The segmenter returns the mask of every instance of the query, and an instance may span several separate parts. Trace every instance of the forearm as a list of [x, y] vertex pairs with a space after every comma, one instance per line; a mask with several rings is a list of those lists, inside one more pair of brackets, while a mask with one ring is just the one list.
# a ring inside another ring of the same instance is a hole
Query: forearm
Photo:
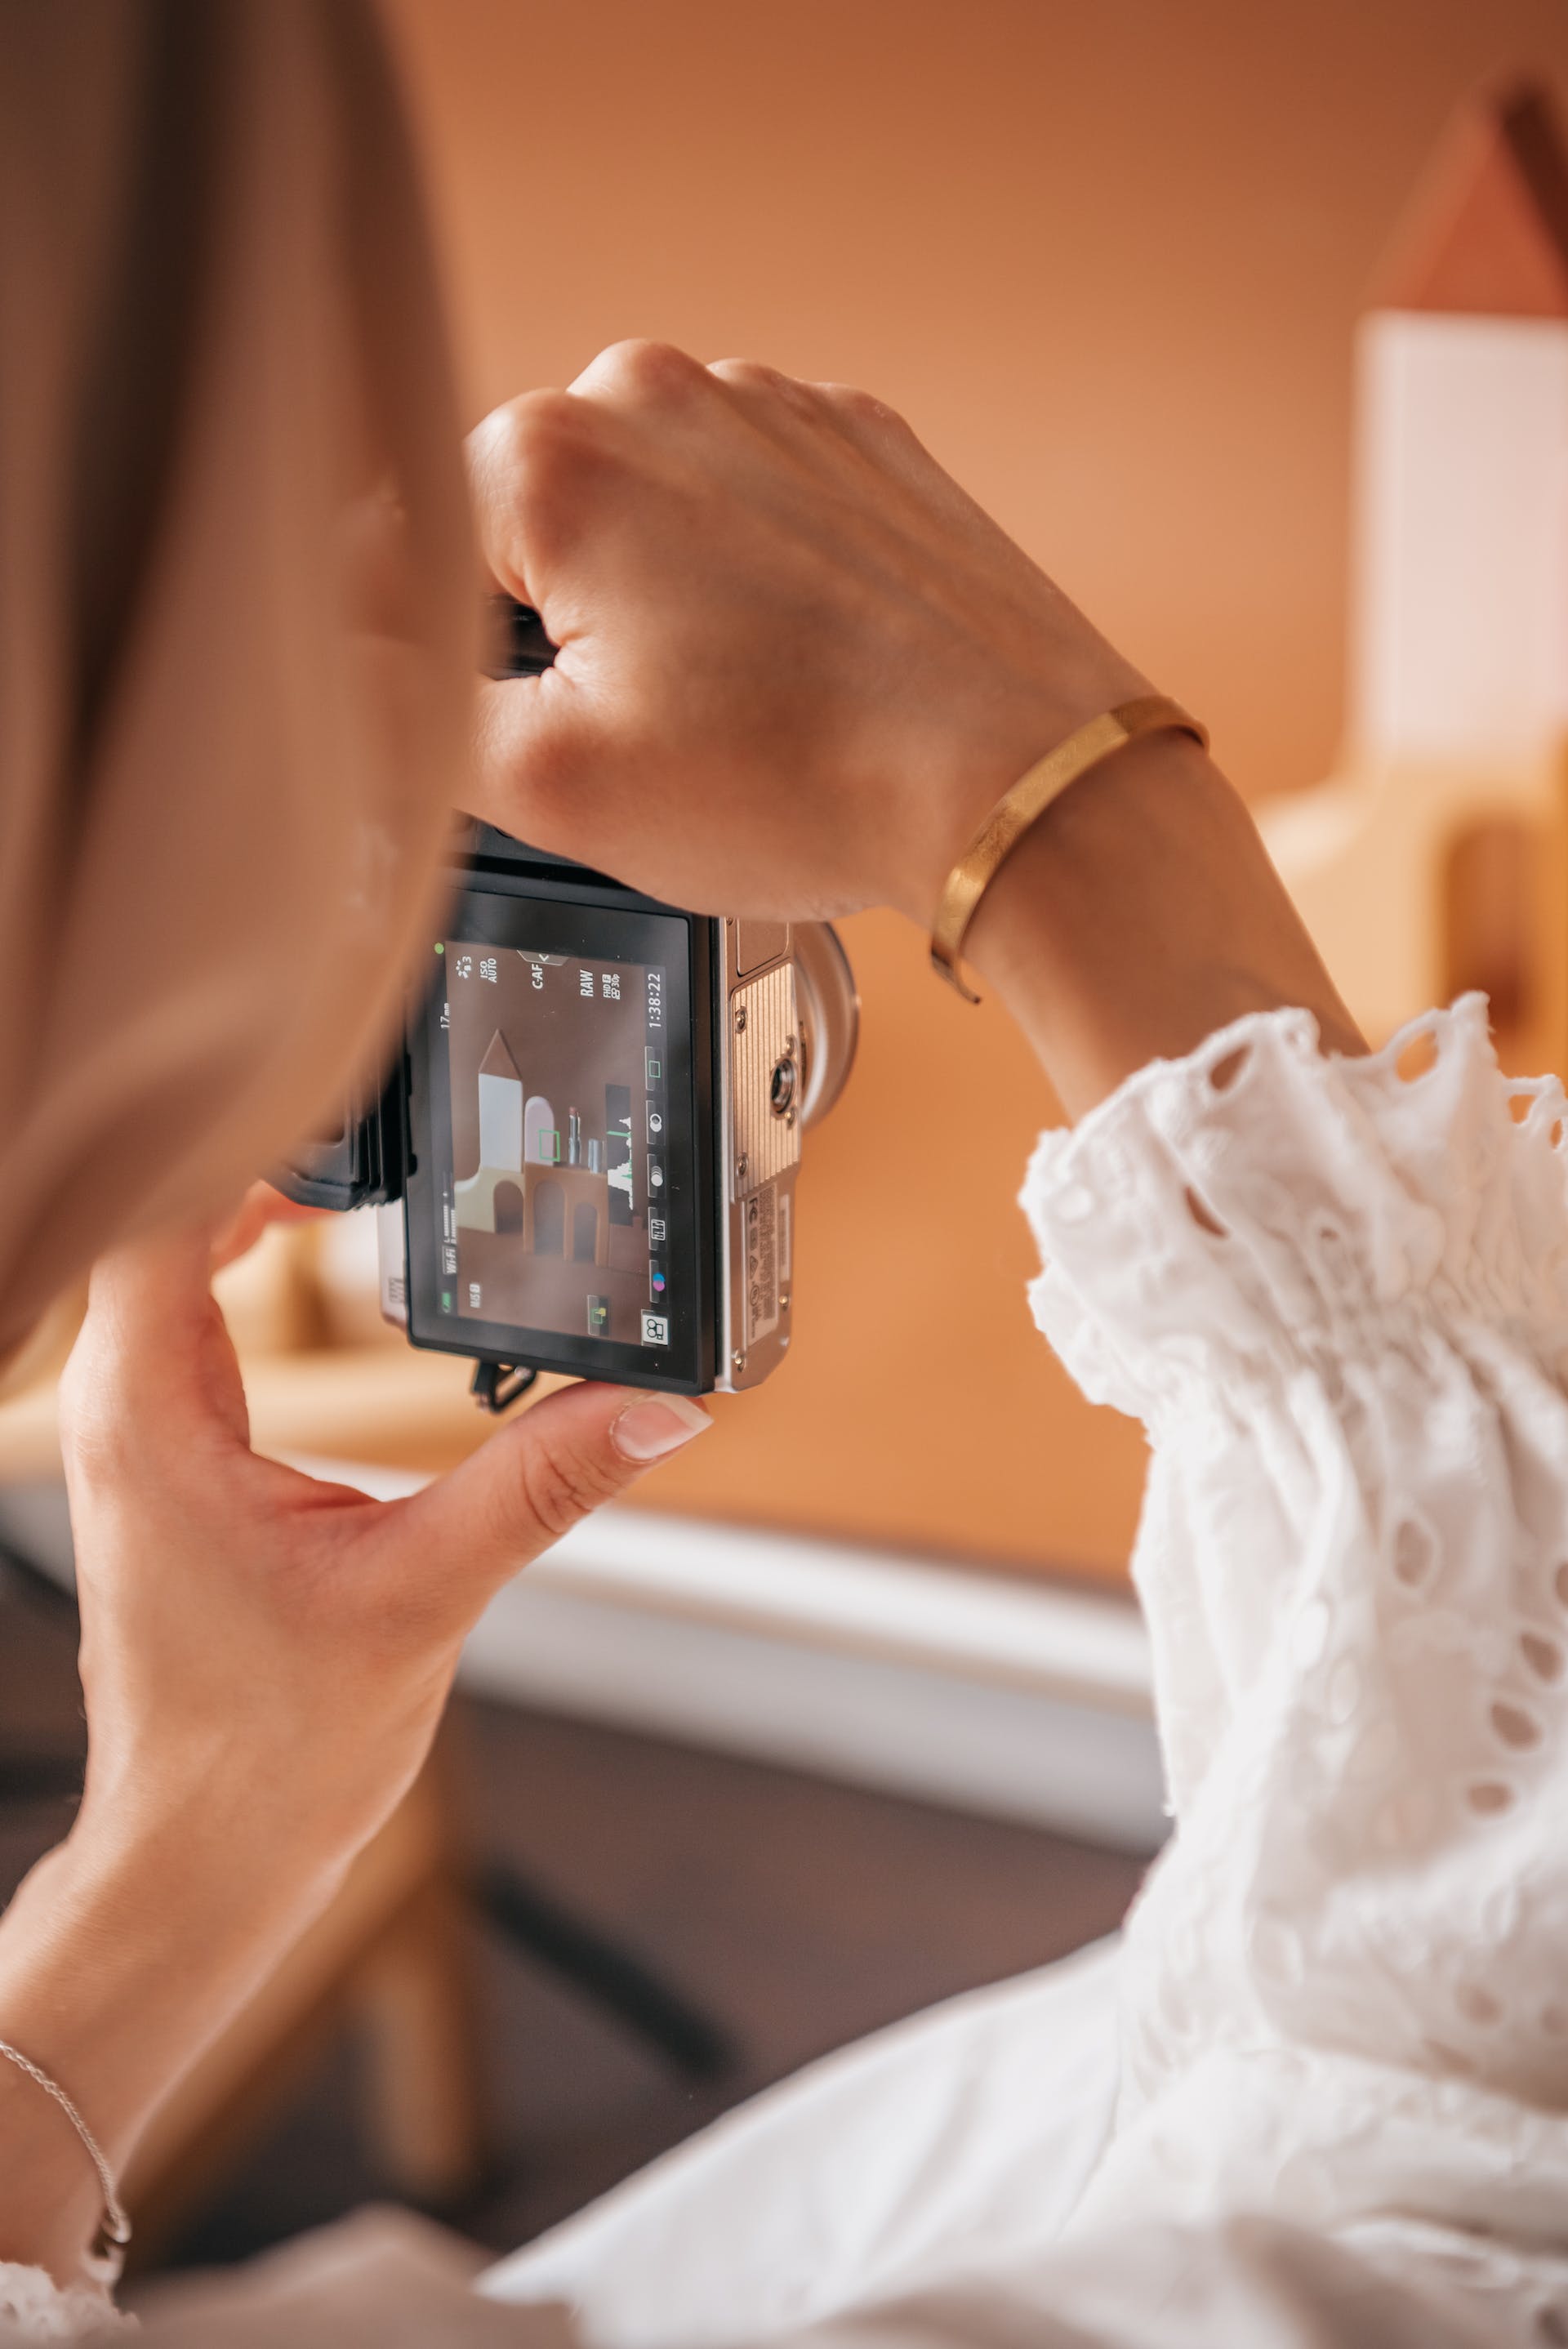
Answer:
[[1152, 1058], [1182, 1056], [1216, 1030], [1246, 1012], [1290, 1004], [1307, 1008], [1318, 1020], [1325, 1049], [1358, 1054], [1367, 1049], [1296, 914], [1243, 802], [1206, 754], [1188, 738], [1172, 733], [1146, 737], [1107, 760], [1054, 802], [1002, 867], [975, 913], [965, 956], [1028, 1033], [1068, 1113], [1076, 1118]]
[[[331, 1889], [332, 1877], [284, 1881], [275, 1867], [253, 1871], [172, 1822], [119, 1844], [76, 1833], [32, 1871], [0, 1924], [0, 2033], [72, 2095], [117, 2175], [165, 2095], [243, 2004]], [[62, 2111], [13, 2064], [0, 2061], [0, 2259], [42, 2266], [63, 2282], [75, 2278], [100, 2214], [102, 2197], [88, 2154]]]

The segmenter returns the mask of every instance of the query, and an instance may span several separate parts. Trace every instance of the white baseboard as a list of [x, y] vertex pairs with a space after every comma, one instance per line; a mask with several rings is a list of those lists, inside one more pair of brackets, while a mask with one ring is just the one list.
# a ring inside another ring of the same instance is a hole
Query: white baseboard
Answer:
[[[468, 1643], [461, 1676], [476, 1691], [985, 1815], [1016, 1819], [1131, 1851], [1152, 1851], [1165, 1833], [1147, 1641], [1137, 1610], [1123, 1601], [818, 1541], [610, 1507], [580, 1526], [494, 1600]], [[387, 1497], [417, 1488], [423, 1478], [339, 1462], [301, 1459], [295, 1464]], [[20, 1493], [0, 1495], [0, 1532], [21, 1513], [36, 1534], [57, 1518], [57, 1505]]]
[[[986, 1815], [1016, 1819], [1135, 1852], [1153, 1851], [1165, 1833], [1161, 1768], [1152, 1723], [1148, 1642], [1140, 1618], [1129, 1602], [814, 1540], [611, 1506], [579, 1526], [494, 1600], [468, 1644], [462, 1678], [477, 1691]], [[315, 1468], [388, 1495], [420, 1480], [318, 1462]]]

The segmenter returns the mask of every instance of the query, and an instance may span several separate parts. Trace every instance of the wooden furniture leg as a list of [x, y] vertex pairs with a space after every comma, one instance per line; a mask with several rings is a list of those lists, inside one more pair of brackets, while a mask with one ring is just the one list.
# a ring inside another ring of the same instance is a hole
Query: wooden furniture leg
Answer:
[[462, 1894], [443, 1871], [424, 1882], [367, 1951], [350, 1990], [351, 2009], [367, 2054], [367, 2139], [374, 2145], [389, 2185], [416, 2203], [438, 2204], [455, 2199], [477, 2183], [484, 2137]]

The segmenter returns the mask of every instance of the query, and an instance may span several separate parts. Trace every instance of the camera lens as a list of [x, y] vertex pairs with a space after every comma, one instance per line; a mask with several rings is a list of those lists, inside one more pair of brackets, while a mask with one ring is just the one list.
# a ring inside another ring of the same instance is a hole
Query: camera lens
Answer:
[[774, 1115], [785, 1116], [794, 1105], [797, 1084], [797, 1070], [792, 1057], [785, 1056], [779, 1061], [773, 1069], [770, 1085], [770, 1101]]
[[830, 924], [811, 922], [793, 925], [791, 933], [801, 1031], [799, 1066], [795, 1081], [795, 1102], [802, 1124], [811, 1124], [822, 1118], [836, 1102], [852, 1067], [858, 1039], [860, 1005], [848, 955]]

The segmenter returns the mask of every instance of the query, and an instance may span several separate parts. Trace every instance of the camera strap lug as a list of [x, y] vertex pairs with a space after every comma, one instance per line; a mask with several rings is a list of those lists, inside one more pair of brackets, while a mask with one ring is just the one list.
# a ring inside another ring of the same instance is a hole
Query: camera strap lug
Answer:
[[483, 1411], [498, 1416], [531, 1389], [540, 1374], [536, 1369], [485, 1361], [475, 1362], [470, 1391]]

